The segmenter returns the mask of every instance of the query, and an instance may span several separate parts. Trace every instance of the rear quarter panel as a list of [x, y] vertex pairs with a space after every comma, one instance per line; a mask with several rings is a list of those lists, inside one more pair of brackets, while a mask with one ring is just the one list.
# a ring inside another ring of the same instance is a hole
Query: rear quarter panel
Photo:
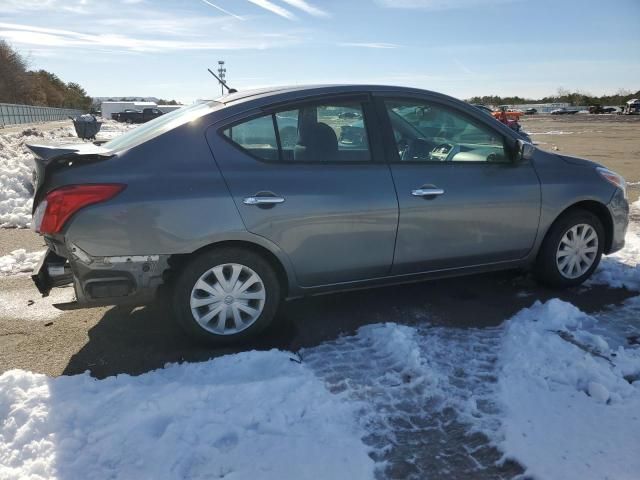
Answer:
[[242, 234], [245, 230], [229, 193], [209, 150], [204, 135], [204, 121], [182, 126], [124, 152], [104, 162], [78, 166], [57, 174], [56, 181], [61, 184], [110, 182], [127, 184], [127, 188], [111, 201], [83, 209], [72, 218], [65, 228], [66, 242], [72, 242], [93, 256], [137, 255], [190, 253], [234, 232]]

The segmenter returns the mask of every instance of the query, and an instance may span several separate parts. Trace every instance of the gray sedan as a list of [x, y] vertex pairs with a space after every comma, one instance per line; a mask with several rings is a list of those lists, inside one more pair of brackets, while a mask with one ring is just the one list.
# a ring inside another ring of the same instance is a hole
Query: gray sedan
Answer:
[[577, 286], [590, 276], [603, 256], [622, 248], [628, 221], [625, 181], [619, 175], [593, 162], [539, 150], [476, 108], [448, 96], [417, 89], [380, 86], [317, 86], [264, 89], [230, 94], [213, 101], [206, 101], [166, 114], [103, 145], [55, 146], [31, 145], [37, 157], [33, 226], [46, 239], [49, 251], [32, 277], [44, 296], [53, 288], [73, 282], [78, 305], [142, 304], [156, 300], [159, 293], [169, 299], [178, 322], [190, 333], [207, 342], [226, 343], [255, 335], [271, 323], [281, 300], [313, 294], [513, 268], [530, 268], [541, 282], [557, 287]]

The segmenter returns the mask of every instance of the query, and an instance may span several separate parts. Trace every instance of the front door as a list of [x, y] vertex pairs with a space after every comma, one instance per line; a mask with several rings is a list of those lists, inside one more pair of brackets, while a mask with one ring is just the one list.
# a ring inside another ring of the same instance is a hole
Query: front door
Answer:
[[375, 126], [369, 96], [349, 98], [327, 99], [313, 103], [291, 104], [274, 111], [253, 112], [219, 128], [211, 128], [207, 134], [215, 159], [219, 165], [247, 229], [270, 240], [288, 255], [294, 267], [298, 283], [306, 287], [354, 281], [388, 275], [391, 269], [398, 218], [398, 206], [391, 175], [378, 143], [379, 135], [370, 135]]
[[432, 271], [511, 261], [525, 257], [533, 246], [537, 232], [540, 210], [540, 187], [538, 178], [531, 164], [514, 162], [502, 134], [490, 124], [496, 121], [488, 116], [485, 123], [453, 107], [425, 99], [404, 99], [380, 98], [377, 103], [381, 116], [385, 119], [388, 141], [396, 147], [387, 153], [401, 208], [394, 262], [392, 273], [399, 274]]

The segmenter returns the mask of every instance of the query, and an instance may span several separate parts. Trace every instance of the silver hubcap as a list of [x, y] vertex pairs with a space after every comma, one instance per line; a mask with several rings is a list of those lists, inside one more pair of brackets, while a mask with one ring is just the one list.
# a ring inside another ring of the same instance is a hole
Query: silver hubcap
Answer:
[[569, 279], [574, 279], [583, 275], [594, 264], [598, 250], [598, 236], [594, 228], [587, 224], [578, 224], [569, 229], [563, 236], [560, 241], [556, 255], [556, 261], [557, 267], [562, 276]]
[[214, 267], [204, 273], [196, 282], [191, 292], [190, 303], [191, 311], [194, 318], [205, 330], [220, 335], [229, 335], [237, 333], [251, 326], [259, 317], [264, 307], [266, 295], [264, 285], [258, 274], [249, 267], [234, 263], [230, 263]]

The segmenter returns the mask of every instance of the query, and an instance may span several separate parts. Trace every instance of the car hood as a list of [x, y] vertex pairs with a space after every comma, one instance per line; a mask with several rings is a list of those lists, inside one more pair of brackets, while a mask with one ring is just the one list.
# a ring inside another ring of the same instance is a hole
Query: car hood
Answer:
[[589, 160], [577, 157], [567, 156], [568, 155], [555, 154], [559, 157], [568, 163], [580, 166], [589, 167], [603, 167], [602, 165], [596, 162]]

